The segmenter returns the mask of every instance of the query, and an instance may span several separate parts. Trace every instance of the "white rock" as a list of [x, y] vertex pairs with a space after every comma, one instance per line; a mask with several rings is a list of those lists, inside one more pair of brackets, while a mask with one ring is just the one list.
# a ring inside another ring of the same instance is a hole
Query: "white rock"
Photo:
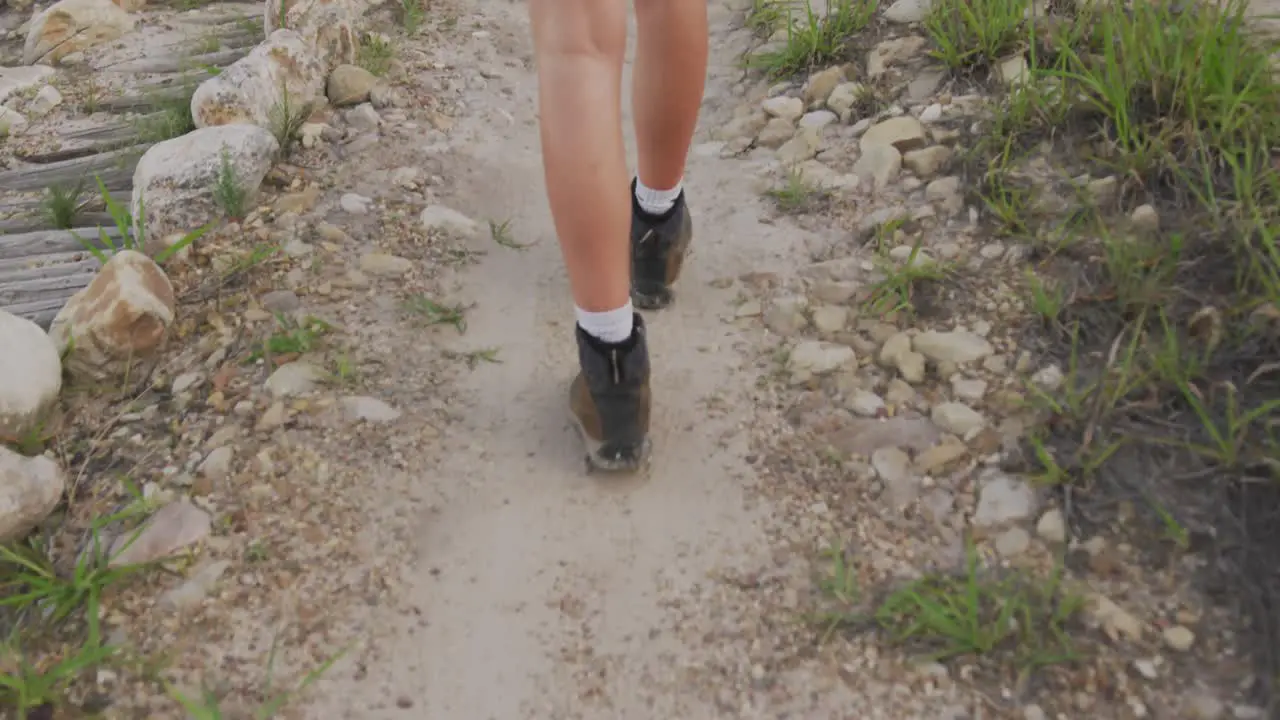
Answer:
[[864, 153], [869, 147], [877, 145], [891, 145], [901, 152], [907, 152], [925, 147], [928, 143], [926, 131], [920, 121], [907, 115], [886, 119], [870, 127], [860, 138], [860, 147]]
[[760, 107], [771, 117], [780, 118], [789, 122], [794, 122], [802, 116], [805, 110], [804, 103], [800, 98], [780, 96], [766, 99]]
[[392, 277], [407, 274], [413, 267], [412, 261], [406, 258], [383, 253], [368, 253], [361, 256], [359, 263], [361, 271], [370, 275], [382, 277]]
[[47, 114], [63, 102], [63, 98], [61, 94], [57, 89], [50, 85], [42, 86], [28, 105], [27, 109], [29, 113], [35, 116], [41, 116]]
[[425, 229], [429, 231], [434, 230], [440, 231], [466, 239], [474, 239], [479, 233], [481, 228], [480, 224], [459, 211], [440, 205], [430, 205], [420, 213], [420, 221]]
[[372, 199], [355, 193], [344, 193], [339, 200], [339, 206], [344, 212], [355, 215], [363, 215], [369, 213]]
[[828, 97], [826, 103], [828, 108], [842, 117], [851, 112], [853, 107], [857, 104], [865, 91], [864, 87], [861, 83], [853, 82], [846, 82], [836, 86]]
[[27, 65], [44, 64], [55, 64], [68, 55], [120, 37], [134, 28], [134, 18], [110, 0], [59, 0], [31, 20], [23, 50], [23, 63]]
[[0, 445], [0, 542], [9, 542], [23, 537], [48, 516], [58, 504], [65, 488], [65, 476], [56, 462], [45, 456], [27, 458]]
[[112, 544], [108, 566], [113, 567], [151, 562], [173, 556], [181, 550], [208, 537], [212, 529], [212, 520], [208, 513], [192, 504], [187, 498], [181, 498], [160, 509], [137, 530], [123, 534]]
[[341, 399], [340, 403], [343, 411], [349, 420], [361, 420], [373, 423], [383, 423], [395, 421], [401, 416], [401, 412], [382, 400], [367, 396], [350, 396]]
[[932, 4], [930, 0], [895, 0], [884, 12], [884, 17], [891, 22], [904, 24], [921, 22], [930, 10]]
[[1026, 79], [1029, 73], [1029, 66], [1024, 56], [1019, 54], [1000, 61], [998, 68], [999, 75], [1004, 83], [1010, 86], [1023, 83]]
[[47, 334], [36, 324], [0, 310], [0, 388], [0, 436], [20, 439], [39, 429], [47, 414], [56, 403], [61, 389], [62, 375], [61, 363], [57, 348]]
[[920, 121], [925, 124], [930, 124], [938, 122], [942, 118], [943, 110], [942, 106], [936, 102], [926, 107], [921, 113], [919, 117]]
[[828, 335], [843, 331], [848, 321], [849, 311], [848, 307], [825, 305], [812, 309], [812, 325], [820, 332]]
[[891, 66], [905, 64], [918, 56], [927, 45], [925, 38], [918, 36], [905, 36], [884, 41], [878, 44], [867, 56], [866, 71], [868, 77], [874, 80], [885, 74]]
[[879, 191], [891, 185], [899, 176], [902, 166], [902, 155], [897, 149], [889, 145], [873, 145], [863, 149], [858, 159], [852, 167], [853, 174], [858, 177], [860, 181], [871, 184]]
[[165, 239], [174, 234], [184, 234], [204, 225], [221, 214], [213, 194], [223, 170], [224, 153], [239, 187], [247, 193], [246, 202], [250, 204], [256, 199], [258, 190], [279, 149], [276, 139], [267, 129], [249, 124], [234, 124], [203, 128], [151, 146], [142, 156], [133, 174], [132, 211], [137, 218], [145, 207], [144, 235], [150, 253], [158, 251]]
[[421, 179], [422, 173], [419, 168], [410, 166], [397, 168], [390, 173], [390, 179], [392, 183], [398, 187], [409, 189], [414, 187]]
[[994, 349], [988, 341], [973, 333], [966, 331], [940, 332], [935, 331], [927, 331], [916, 336], [912, 348], [936, 363], [950, 363], [961, 365], [983, 358], [993, 353]]
[[878, 359], [881, 364], [888, 367], [894, 367], [898, 358], [903, 354], [911, 351], [911, 336], [904, 332], [897, 332], [886, 339], [879, 352]]
[[940, 428], [961, 437], [965, 436], [969, 433], [985, 426], [986, 421], [982, 414], [961, 403], [955, 402], [947, 402], [935, 406], [932, 411], [931, 416], [932, 421]]
[[904, 154], [902, 164], [919, 178], [926, 179], [934, 177], [950, 160], [954, 152], [949, 147], [936, 145], [918, 150], [911, 151]]
[[1002, 557], [1010, 558], [1023, 554], [1030, 547], [1030, 534], [1021, 527], [1016, 526], [1006, 530], [998, 536], [995, 542], [995, 548]]
[[1085, 615], [1088, 620], [1100, 628], [1114, 641], [1123, 640], [1139, 640], [1143, 633], [1143, 625], [1135, 616], [1105, 596], [1095, 592], [1088, 595], [1085, 602]]
[[1034, 703], [1023, 708], [1023, 720], [1048, 720], [1048, 717], [1044, 710], [1039, 706]]
[[838, 116], [833, 112], [829, 110], [817, 110], [804, 114], [797, 124], [801, 128], [807, 128], [820, 129], [838, 121]]
[[793, 137], [777, 149], [776, 153], [779, 160], [784, 166], [793, 166], [813, 158], [817, 153], [821, 143], [819, 130], [811, 127], [805, 127], [798, 130]]
[[1174, 625], [1164, 629], [1162, 635], [1166, 645], [1175, 651], [1184, 652], [1190, 649], [1194, 643], [1195, 639], [1194, 633], [1189, 629], [1180, 625]]
[[243, 123], [269, 128], [280, 121], [286, 101], [291, 112], [299, 113], [323, 96], [327, 77], [327, 68], [297, 32], [285, 28], [275, 31], [247, 55], [199, 85], [192, 97], [191, 104], [192, 116], [197, 128]]
[[199, 466], [198, 472], [202, 475], [211, 479], [222, 479], [230, 475], [231, 465], [234, 458], [234, 449], [230, 446], [220, 446], [209, 452]]
[[926, 361], [923, 355], [914, 351], [909, 351], [900, 355], [897, 359], [895, 365], [904, 380], [909, 383], [916, 384], [923, 382], [925, 378]]
[[1055, 391], [1060, 388], [1065, 380], [1063, 372], [1057, 365], [1048, 365], [1035, 373], [1031, 379], [1036, 386], [1048, 392]]
[[1034, 490], [1023, 480], [1005, 474], [997, 470], [987, 470], [979, 478], [980, 486], [978, 502], [972, 521], [975, 526], [989, 527], [1027, 520], [1036, 510], [1036, 498]]
[[844, 345], [819, 341], [803, 341], [796, 345], [790, 356], [790, 365], [793, 371], [817, 375], [827, 374], [840, 368], [856, 363], [856, 356], [853, 349]]
[[1060, 510], [1055, 508], [1047, 511], [1041, 516], [1036, 526], [1037, 535], [1043, 540], [1050, 543], [1059, 544], [1064, 543], [1068, 537], [1064, 518]]
[[956, 398], [968, 402], [978, 402], [985, 396], [987, 388], [987, 383], [985, 380], [970, 378], [966, 378], [957, 374], [951, 378], [952, 391]]
[[311, 392], [326, 376], [323, 371], [305, 362], [296, 361], [284, 365], [274, 371], [268, 378], [265, 386], [274, 397], [284, 397], [302, 395]]
[[850, 408], [855, 414], [865, 417], [876, 417], [886, 409], [885, 402], [880, 396], [873, 392], [860, 389], [855, 391], [850, 399]]
[[347, 123], [357, 130], [367, 133], [375, 133], [382, 126], [383, 120], [375, 108], [369, 103], [362, 103], [348, 110], [344, 115]]

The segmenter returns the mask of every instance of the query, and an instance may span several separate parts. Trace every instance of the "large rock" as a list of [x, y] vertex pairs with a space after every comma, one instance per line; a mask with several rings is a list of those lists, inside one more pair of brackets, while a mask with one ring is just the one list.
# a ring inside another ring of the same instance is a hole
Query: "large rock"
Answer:
[[0, 445], [0, 542], [8, 542], [23, 537], [54, 510], [60, 500], [65, 487], [65, 479], [62, 471], [55, 461], [45, 456], [25, 457]]
[[23, 62], [27, 65], [56, 63], [65, 56], [120, 37], [134, 28], [134, 19], [130, 14], [110, 0], [60, 0], [32, 19], [23, 50]]
[[73, 379], [93, 383], [116, 382], [126, 379], [139, 381], [145, 378], [145, 369], [163, 343], [174, 317], [175, 299], [171, 283], [159, 266], [143, 253], [125, 249], [113, 256], [88, 286], [74, 295], [53, 321], [49, 333], [64, 360], [64, 366]]
[[936, 331], [930, 330], [916, 336], [913, 343], [913, 349], [936, 363], [966, 364], [986, 357], [994, 353], [994, 348], [985, 338], [968, 331]]
[[885, 120], [871, 127], [865, 132], [860, 141], [860, 147], [864, 153], [870, 147], [876, 145], [890, 145], [903, 153], [922, 148], [927, 145], [927, 137], [925, 129], [918, 119], [910, 116], [900, 116]]
[[49, 410], [56, 403], [61, 387], [61, 367], [57, 349], [42, 329], [34, 323], [0, 310], [0, 378], [0, 436], [18, 440], [38, 429]]
[[330, 103], [336, 106], [349, 106], [369, 101], [371, 92], [377, 83], [377, 77], [364, 68], [354, 65], [345, 64], [337, 67], [329, 76], [327, 83], [326, 93]]
[[267, 36], [282, 28], [298, 32], [311, 50], [325, 66], [326, 71], [332, 70], [342, 64], [355, 64], [358, 50], [358, 34], [357, 23], [366, 8], [363, 0], [266, 0], [264, 15], [264, 25]]
[[208, 513], [193, 504], [185, 497], [163, 507], [153, 515], [137, 530], [123, 534], [116, 539], [110, 548], [108, 566], [115, 567], [148, 563], [169, 558], [208, 537], [212, 529], [212, 520]]
[[212, 193], [223, 167], [222, 157], [225, 152], [239, 186], [248, 193], [247, 201], [251, 203], [280, 146], [271, 132], [256, 125], [234, 124], [204, 128], [151, 146], [141, 158], [134, 172], [132, 209], [135, 217], [145, 211], [144, 231], [150, 254], [161, 249], [173, 235], [190, 232], [217, 216], [218, 210]]
[[197, 128], [242, 123], [268, 128], [280, 122], [286, 101], [291, 112], [299, 113], [323, 94], [328, 70], [298, 33], [288, 29], [275, 30], [266, 41], [253, 49], [250, 53], [200, 85], [192, 96], [191, 113]]

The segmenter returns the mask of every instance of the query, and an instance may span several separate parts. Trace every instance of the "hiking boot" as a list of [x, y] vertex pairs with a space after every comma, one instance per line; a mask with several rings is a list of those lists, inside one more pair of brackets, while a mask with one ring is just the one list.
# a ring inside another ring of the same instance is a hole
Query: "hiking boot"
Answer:
[[650, 369], [643, 319], [636, 313], [631, 337], [622, 343], [609, 344], [594, 338], [577, 326], [576, 335], [581, 370], [570, 386], [569, 401], [571, 413], [587, 447], [588, 468], [614, 472], [628, 472], [638, 470], [648, 458], [650, 446], [648, 436], [650, 409]]
[[632, 184], [633, 209], [631, 231], [632, 282], [632, 301], [635, 306], [642, 309], [660, 309], [669, 305], [674, 298], [671, 287], [678, 279], [692, 236], [692, 223], [683, 190], [670, 210], [660, 216], [653, 216], [643, 211], [635, 197], [635, 180]]

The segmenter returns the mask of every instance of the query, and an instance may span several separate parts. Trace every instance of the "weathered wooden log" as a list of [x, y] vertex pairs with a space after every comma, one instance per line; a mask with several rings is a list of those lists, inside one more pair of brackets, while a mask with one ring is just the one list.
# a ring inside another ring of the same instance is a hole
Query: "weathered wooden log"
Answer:
[[202, 67], [226, 67], [248, 54], [250, 47], [243, 47], [192, 56], [174, 54], [151, 58], [140, 58], [102, 67], [101, 72], [136, 74], [156, 74], [177, 72], [188, 69], [193, 70]]
[[48, 230], [0, 237], [0, 260], [31, 258], [36, 261], [45, 256], [85, 251], [84, 244], [85, 240], [99, 246], [101, 232], [105, 232], [108, 238], [118, 243], [121, 234], [113, 225], [107, 226], [86, 227], [70, 230]]
[[94, 277], [95, 270], [58, 276], [36, 277], [18, 281], [7, 281], [0, 286], [0, 306], [13, 306], [58, 298], [68, 299], [77, 291], [88, 285]]
[[59, 183], [66, 184], [85, 179], [90, 187], [96, 187], [95, 176], [100, 177], [109, 190], [131, 186], [133, 172], [142, 154], [149, 145], [140, 145], [132, 147], [75, 159], [24, 168], [18, 168], [0, 173], [0, 190], [16, 192], [37, 191]]
[[[8, 219], [0, 220], [0, 236], [8, 236], [26, 233], [57, 230], [49, 219], [39, 212], [34, 210]], [[107, 212], [89, 212], [81, 211], [76, 214], [75, 220], [78, 224], [109, 227], [114, 225], [114, 221]]]
[[[117, 97], [110, 98], [100, 102], [98, 106], [101, 110], [112, 113], [139, 112], [161, 108], [184, 101], [188, 101], [201, 80], [197, 79], [185, 84], [146, 90], [145, 91]], [[211, 77], [212, 73], [205, 76]]]
[[[16, 304], [0, 308], [12, 314], [26, 319], [36, 324], [43, 329], [47, 330], [58, 313], [79, 288], [77, 290], [67, 293], [65, 297], [53, 297], [31, 302]], [[88, 275], [85, 285], [92, 280], [92, 275]]]
[[261, 4], [236, 3], [238, 4], [221, 4], [215, 7], [203, 8], [193, 11], [183, 12], [182, 17], [183, 24], [192, 25], [217, 25], [251, 21], [261, 24], [263, 11]]
[[39, 257], [31, 256], [21, 258], [0, 260], [0, 288], [10, 283], [16, 283], [34, 279], [60, 277], [94, 273], [100, 265], [96, 257], [87, 251], [83, 250], [78, 252], [54, 253]]

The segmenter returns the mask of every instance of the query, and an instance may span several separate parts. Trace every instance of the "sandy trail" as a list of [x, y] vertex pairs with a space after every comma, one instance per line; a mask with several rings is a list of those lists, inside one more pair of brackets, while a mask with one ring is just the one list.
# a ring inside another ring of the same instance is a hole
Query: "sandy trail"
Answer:
[[[743, 495], [753, 476], [745, 460], [754, 354], [742, 348], [751, 341], [732, 325], [734, 292], [713, 281], [764, 267], [781, 272], [801, 257], [802, 231], [758, 222], [758, 198], [740, 161], [719, 159], [716, 144], [697, 145], [686, 176], [695, 223], [694, 247], [673, 308], [648, 315], [655, 372], [654, 461], [646, 475], [624, 479], [585, 475], [581, 447], [567, 421], [565, 393], [575, 365], [570, 297], [545, 197], [536, 123], [536, 80], [531, 67], [524, 5], [484, 0], [463, 21], [485, 30], [456, 52], [460, 60], [486, 46], [510, 48], [493, 59], [503, 65], [502, 90], [470, 93], [469, 113], [457, 128], [449, 170], [454, 207], [474, 218], [508, 219], [516, 241], [536, 244], [524, 252], [493, 252], [456, 278], [459, 300], [475, 304], [455, 351], [500, 347], [502, 364], [483, 363], [460, 382], [468, 403], [450, 434], [450, 453], [439, 470], [420, 478], [442, 497], [422, 526], [410, 602], [419, 612], [400, 620], [379, 649], [383, 667], [370, 667], [366, 681], [349, 688], [327, 688], [338, 704], [315, 712], [315, 717], [465, 719], [710, 717], [717, 713], [686, 671], [699, 664], [698, 633], [675, 618], [670, 608], [718, 569], [764, 549], [758, 508], [749, 509]], [[740, 76], [732, 43], [713, 42], [712, 71], [699, 139], [720, 118], [720, 100]], [[716, 34], [730, 31], [720, 20]]]

